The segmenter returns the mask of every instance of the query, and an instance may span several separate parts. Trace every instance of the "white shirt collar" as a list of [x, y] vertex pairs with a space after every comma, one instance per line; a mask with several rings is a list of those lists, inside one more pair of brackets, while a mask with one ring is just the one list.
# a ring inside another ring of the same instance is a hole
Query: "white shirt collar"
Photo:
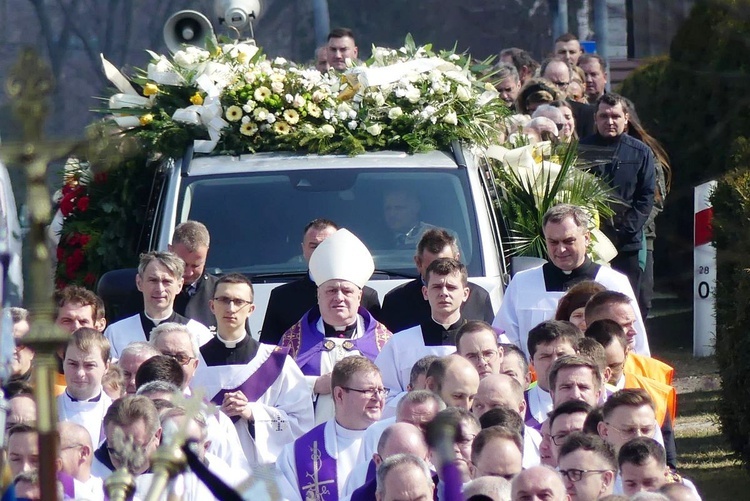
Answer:
[[226, 346], [225, 347], [230, 349], [234, 348], [242, 341], [246, 338], [247, 332], [245, 331], [243, 335], [239, 339], [235, 340], [227, 340], [221, 337], [217, 330], [216, 335], [216, 339]]

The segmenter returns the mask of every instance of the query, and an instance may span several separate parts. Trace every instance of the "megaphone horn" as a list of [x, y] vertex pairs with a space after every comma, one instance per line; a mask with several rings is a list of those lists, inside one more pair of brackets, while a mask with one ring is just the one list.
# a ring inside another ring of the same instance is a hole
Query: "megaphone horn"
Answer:
[[172, 15], [165, 24], [163, 30], [164, 41], [171, 52], [176, 52], [183, 49], [183, 45], [190, 45], [205, 48], [207, 38], [214, 39], [214, 34], [212, 26], [208, 18], [199, 12], [192, 10], [182, 10]]

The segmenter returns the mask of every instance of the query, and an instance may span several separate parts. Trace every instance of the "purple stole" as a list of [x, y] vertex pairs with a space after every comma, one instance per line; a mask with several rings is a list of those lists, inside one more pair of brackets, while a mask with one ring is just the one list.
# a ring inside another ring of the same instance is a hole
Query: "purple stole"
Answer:
[[299, 492], [303, 500], [328, 501], [338, 501], [337, 470], [336, 460], [329, 455], [325, 446], [325, 436], [324, 431], [328, 421], [317, 426], [294, 442], [295, 462]]
[[528, 396], [528, 389], [524, 393], [524, 399], [526, 403], [526, 409], [524, 419], [524, 424], [529, 427], [541, 432], [542, 423], [538, 422], [535, 417], [531, 414]]
[[57, 481], [63, 486], [64, 499], [76, 499], [75, 490], [74, 478], [71, 476], [61, 471], [58, 471], [56, 477], [57, 475]]
[[223, 389], [216, 394], [210, 401], [217, 405], [221, 406], [226, 393], [241, 391], [247, 398], [249, 402], [256, 402], [268, 389], [275, 382], [282, 370], [289, 350], [278, 346], [249, 378], [237, 388], [229, 389]]
[[[322, 352], [326, 350], [325, 344], [326, 340], [324, 333], [318, 331], [316, 324], [320, 318], [320, 309], [316, 306], [303, 315], [300, 321], [287, 331], [282, 338], [280, 345], [290, 347], [290, 355], [295, 359], [303, 374], [310, 376], [321, 376], [321, 360]], [[370, 360], [374, 361], [382, 348], [392, 335], [383, 325], [376, 321], [366, 309], [360, 306], [357, 314], [363, 317], [365, 332], [360, 338], [350, 340], [354, 349], [359, 351]]]

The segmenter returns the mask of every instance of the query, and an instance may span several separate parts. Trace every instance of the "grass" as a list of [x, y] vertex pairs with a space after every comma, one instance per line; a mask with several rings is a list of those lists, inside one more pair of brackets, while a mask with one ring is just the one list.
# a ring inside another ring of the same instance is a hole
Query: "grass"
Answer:
[[718, 400], [718, 390], [698, 391], [679, 393], [678, 415], [675, 433], [680, 473], [695, 483], [704, 500], [717, 501], [725, 501], [750, 498], [750, 476], [741, 463], [733, 454], [721, 432], [715, 410]]

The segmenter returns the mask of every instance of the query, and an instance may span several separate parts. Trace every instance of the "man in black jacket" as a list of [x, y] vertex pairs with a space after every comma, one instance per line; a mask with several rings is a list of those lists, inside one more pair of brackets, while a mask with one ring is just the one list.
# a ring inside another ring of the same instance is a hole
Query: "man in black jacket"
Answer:
[[647, 145], [625, 133], [629, 117], [622, 96], [612, 93], [605, 93], [598, 99], [595, 118], [597, 129], [597, 133], [582, 139], [581, 144], [609, 148], [613, 151], [610, 162], [593, 168], [591, 172], [600, 177], [610, 185], [614, 199], [613, 207], [615, 214], [612, 221], [605, 222], [602, 229], [618, 250], [618, 255], [611, 263], [612, 267], [627, 275], [637, 298], [642, 270], [639, 259], [639, 253], [643, 245], [643, 230], [654, 202], [655, 182], [654, 155]]
[[[261, 332], [260, 342], [277, 345], [283, 334], [298, 321], [309, 310], [317, 304], [317, 287], [308, 274], [304, 278], [277, 287], [271, 291]], [[305, 261], [309, 262], [311, 255], [320, 243], [339, 229], [338, 225], [332, 221], [318, 217], [306, 225], [303, 232], [302, 251]], [[361, 305], [378, 320], [381, 309], [377, 291], [369, 287], [365, 286], [362, 290]]]
[[173, 308], [176, 313], [201, 323], [208, 327], [216, 325], [215, 318], [209, 307], [209, 302], [212, 298], [217, 277], [206, 272], [205, 265], [210, 243], [210, 235], [205, 225], [196, 221], [185, 221], [175, 228], [172, 243], [168, 248], [185, 262], [185, 270], [183, 274], [183, 287], [181, 292], [176, 296]]
[[[458, 260], [460, 256], [455, 237], [446, 230], [439, 228], [433, 228], [426, 231], [422, 236], [417, 247], [417, 252], [414, 258], [420, 276], [416, 279], [406, 283], [390, 291], [384, 298], [382, 312], [379, 319], [391, 332], [396, 333], [419, 324], [430, 320], [430, 307], [422, 292], [423, 280], [427, 267], [435, 260], [439, 258], [450, 258]], [[482, 287], [469, 282], [470, 295], [461, 308], [461, 317], [467, 320], [481, 320], [491, 323], [494, 318], [494, 312], [488, 292]]]

